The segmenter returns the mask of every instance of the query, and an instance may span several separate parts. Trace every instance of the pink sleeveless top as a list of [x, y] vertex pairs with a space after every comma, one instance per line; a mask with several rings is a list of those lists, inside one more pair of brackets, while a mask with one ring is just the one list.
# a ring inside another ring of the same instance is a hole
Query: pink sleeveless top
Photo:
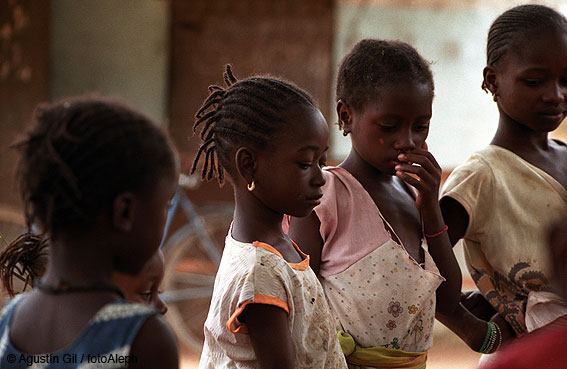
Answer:
[[321, 223], [320, 233], [324, 243], [321, 257], [320, 278], [334, 318], [337, 329], [342, 329], [352, 335], [358, 344], [365, 348], [379, 346], [410, 351], [427, 351], [432, 344], [435, 309], [435, 290], [444, 281], [427, 249], [425, 241], [421, 244], [425, 255], [424, 266], [419, 265], [407, 252], [404, 247], [393, 240], [387, 229], [394, 229], [389, 226], [371, 197], [361, 184], [345, 168], [327, 167], [324, 171], [326, 181], [320, 205], [314, 209]]

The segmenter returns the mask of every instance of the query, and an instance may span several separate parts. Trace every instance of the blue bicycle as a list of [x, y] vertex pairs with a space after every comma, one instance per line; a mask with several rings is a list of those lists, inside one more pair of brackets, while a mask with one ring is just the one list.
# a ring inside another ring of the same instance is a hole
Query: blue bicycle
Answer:
[[[165, 271], [162, 287], [164, 291], [161, 296], [168, 306], [168, 311], [166, 315], [178, 337], [180, 344], [193, 351], [200, 352], [202, 348], [204, 338], [203, 327], [209, 308], [215, 278], [221, 258], [224, 242], [233, 216], [234, 206], [230, 203], [221, 203], [211, 204], [197, 208], [186, 195], [186, 189], [195, 189], [200, 182], [199, 176], [187, 176], [182, 174], [168, 214], [162, 243], [162, 247], [165, 257]], [[179, 221], [182, 216], [183, 225], [170, 234], [174, 222]]]

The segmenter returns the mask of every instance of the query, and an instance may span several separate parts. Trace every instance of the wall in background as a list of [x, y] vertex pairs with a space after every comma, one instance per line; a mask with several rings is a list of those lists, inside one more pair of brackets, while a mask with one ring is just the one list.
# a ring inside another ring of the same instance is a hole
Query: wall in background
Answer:
[[[498, 111], [491, 97], [481, 90], [482, 72], [485, 65], [486, 36], [491, 23], [505, 9], [524, 2], [518, 1], [506, 1], [494, 2], [480, 0], [472, 1], [457, 0], [453, 1], [429, 0], [420, 1], [398, 0], [368, 1], [340, 1], [336, 10], [333, 55], [335, 73], [342, 58], [358, 40], [367, 37], [402, 40], [411, 44], [431, 63], [436, 86], [430, 133], [428, 140], [429, 148], [444, 169], [450, 170], [466, 160], [472, 152], [485, 147], [490, 141], [497, 127]], [[335, 127], [331, 139], [332, 157], [338, 161], [342, 160], [350, 151], [350, 139], [344, 138]], [[567, 1], [534, 1], [552, 6], [567, 14]], [[567, 138], [567, 126], [563, 124], [556, 136]], [[337, 121], [333, 106], [329, 114], [333, 123]], [[333, 75], [333, 98], [335, 76]]]
[[89, 92], [96, 92], [102, 95], [122, 97], [125, 101], [154, 118], [161, 121], [167, 117], [169, 50], [168, 46], [169, 34], [169, 2], [159, 0], [99, 0], [95, 1], [55, 0], [52, 3], [51, 70], [50, 99], [55, 100], [68, 96]]
[[[231, 0], [172, 0], [171, 78], [170, 113], [170, 132], [181, 154], [182, 171], [187, 172], [200, 143], [199, 136], [193, 136], [192, 128], [195, 114], [208, 94], [208, 86], [214, 84], [224, 86], [222, 75], [226, 63], [232, 64], [234, 74], [239, 79], [258, 74], [268, 74], [292, 81], [309, 92], [319, 103], [324, 114], [329, 110], [334, 4], [333, 0], [241, 0], [237, 1]], [[201, 186], [194, 197], [198, 201], [214, 199], [232, 199], [231, 186], [227, 185], [220, 191], [215, 180]]]
[[49, 15], [50, 11], [49, 2], [29, 0], [0, 0], [0, 204], [6, 204], [10, 207], [17, 208], [19, 197], [16, 193], [14, 177], [17, 156], [15, 151], [9, 148], [30, 120], [33, 108], [37, 104], [47, 100], [48, 96], [49, 26]]

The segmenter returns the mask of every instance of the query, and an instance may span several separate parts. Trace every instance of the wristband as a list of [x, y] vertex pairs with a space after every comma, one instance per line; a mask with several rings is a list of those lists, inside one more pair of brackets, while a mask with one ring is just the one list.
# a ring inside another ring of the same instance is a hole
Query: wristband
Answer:
[[424, 232], [424, 236], [428, 238], [434, 238], [442, 234], [448, 230], [448, 226], [446, 224], [445, 227], [440, 232], [433, 234], [428, 234]]
[[486, 354], [490, 354], [496, 351], [500, 346], [502, 342], [502, 334], [500, 328], [497, 324], [492, 322], [488, 322], [489, 328], [488, 326], [487, 334], [483, 343], [483, 345], [479, 351], [481, 353]]
[[487, 322], [487, 331], [482, 345], [478, 351], [480, 353], [484, 353], [492, 331], [492, 324], [491, 322]]
[[494, 349], [493, 352], [497, 351], [500, 347], [502, 344], [502, 333], [500, 327], [499, 328], [498, 324], [494, 323], [494, 327], [496, 328], [498, 335], [498, 343]]

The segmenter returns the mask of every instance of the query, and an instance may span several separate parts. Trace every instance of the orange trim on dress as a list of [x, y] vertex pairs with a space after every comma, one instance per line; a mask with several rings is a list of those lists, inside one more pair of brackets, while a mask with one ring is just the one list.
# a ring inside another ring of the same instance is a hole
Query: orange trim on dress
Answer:
[[266, 250], [275, 254], [286, 261], [291, 268], [298, 270], [306, 270], [309, 266], [310, 256], [304, 253], [303, 253], [296, 243], [292, 240], [292, 244], [301, 256], [304, 259], [299, 263], [293, 263], [287, 262], [283, 257], [279, 251], [278, 251], [272, 246], [266, 243], [259, 241], [255, 241], [251, 244], [256, 247], [262, 248]]
[[248, 334], [248, 329], [246, 325], [238, 322], [237, 318], [244, 310], [247, 305], [252, 304], [264, 304], [279, 307], [286, 311], [287, 314], [289, 314], [289, 307], [287, 303], [281, 299], [272, 296], [264, 295], [254, 295], [254, 299], [245, 302], [241, 304], [231, 316], [226, 325], [229, 332], [234, 333]]

